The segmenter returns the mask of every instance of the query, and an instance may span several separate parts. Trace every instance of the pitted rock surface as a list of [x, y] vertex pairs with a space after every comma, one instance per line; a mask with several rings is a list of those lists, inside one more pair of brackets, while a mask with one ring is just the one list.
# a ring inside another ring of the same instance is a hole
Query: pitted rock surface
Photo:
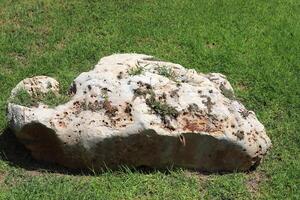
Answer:
[[36, 95], [39, 93], [45, 93], [49, 92], [58, 93], [59, 89], [59, 83], [54, 79], [50, 77], [44, 76], [36, 76], [32, 78], [27, 78], [23, 80], [19, 83], [17, 85], [11, 92], [11, 97], [14, 98], [18, 91], [22, 90], [22, 89], [27, 91], [30, 95]]
[[[253, 111], [248, 111], [239, 101], [235, 100], [233, 89], [224, 75], [218, 73], [202, 74], [190, 69], [186, 69], [178, 64], [155, 60], [152, 56], [137, 54], [115, 54], [101, 59], [92, 71], [81, 73], [71, 85], [69, 93], [72, 97], [69, 102], [51, 109], [42, 103], [35, 107], [27, 107], [10, 103], [8, 105], [8, 117], [10, 124], [19, 140], [30, 150], [34, 158], [47, 161], [55, 162], [70, 168], [92, 168], [96, 170], [105, 167], [116, 168], [123, 164], [132, 167], [146, 166], [156, 168], [162, 168], [176, 166], [208, 171], [243, 171], [248, 170], [258, 165], [271, 146], [271, 142], [266, 133], [264, 127], [258, 120]], [[12, 98], [21, 87], [31, 94], [36, 90], [46, 93], [49, 89], [58, 92], [58, 84], [54, 79], [44, 76], [25, 79], [12, 91]], [[34, 83], [32, 87], [27, 83]]]

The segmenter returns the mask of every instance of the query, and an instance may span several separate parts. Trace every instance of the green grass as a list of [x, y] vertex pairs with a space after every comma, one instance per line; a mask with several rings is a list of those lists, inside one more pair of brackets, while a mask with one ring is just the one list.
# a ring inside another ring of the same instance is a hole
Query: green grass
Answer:
[[135, 67], [128, 70], [128, 74], [131, 76], [138, 75], [142, 74], [143, 70], [143, 68], [137, 64]]
[[270, 153], [256, 171], [248, 173], [239, 173], [220, 175], [201, 175], [183, 170], [173, 170], [169, 173], [155, 172], [144, 174], [137, 171], [129, 172], [107, 172], [92, 176], [49, 172], [50, 169], [32, 160], [24, 150], [16, 154], [15, 143], [10, 143], [4, 133], [0, 137], [0, 199], [250, 199], [300, 199], [300, 139], [299, 135], [300, 113], [300, 49], [300, 4], [298, 0], [275, 1], [271, 0], [236, 1], [232, 0], [154, 0], [68, 1], [0, 0], [0, 129], [4, 131], [7, 123], [5, 119], [6, 103], [12, 88], [24, 78], [39, 75], [47, 75], [55, 78], [60, 82], [63, 92], [66, 92], [73, 79], [79, 74], [92, 68], [101, 57], [119, 52], [134, 52], [147, 54], [204, 72], [219, 72], [225, 74], [236, 90], [236, 98], [243, 102], [247, 108], [255, 111], [260, 121], [264, 124], [273, 143]]
[[30, 106], [36, 106], [40, 103], [42, 103], [47, 105], [50, 107], [54, 107], [67, 102], [70, 100], [70, 96], [69, 96], [66, 94], [63, 95], [59, 94], [55, 94], [55, 93], [50, 91], [50, 92], [44, 94], [40, 93], [34, 95], [30, 95], [26, 90], [19, 90], [13, 98], [9, 100], [9, 102], [29, 107]]
[[175, 79], [177, 78], [176, 75], [172, 70], [173, 69], [171, 69], [166, 66], [161, 66], [163, 67], [157, 67], [158, 74], [162, 76], [164, 76], [176, 82], [179, 82]]
[[33, 102], [33, 97], [31, 97], [31, 96], [26, 90], [22, 89], [18, 91], [13, 98], [9, 99], [8, 102], [24, 106], [33, 106], [34, 103], [38, 103], [34, 101]]

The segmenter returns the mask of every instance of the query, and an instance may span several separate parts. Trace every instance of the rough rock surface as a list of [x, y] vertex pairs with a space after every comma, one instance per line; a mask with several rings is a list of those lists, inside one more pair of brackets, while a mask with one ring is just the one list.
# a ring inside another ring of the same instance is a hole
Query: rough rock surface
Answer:
[[54, 79], [50, 77], [44, 76], [38, 76], [31, 78], [27, 78], [22, 81], [19, 83], [17, 85], [11, 92], [11, 98], [14, 98], [16, 95], [20, 90], [24, 90], [28, 92], [31, 95], [36, 95], [39, 93], [46, 93], [51, 91], [55, 93], [58, 93], [59, 89], [59, 83]]
[[[131, 167], [146, 166], [157, 168], [176, 166], [209, 171], [245, 171], [257, 166], [272, 144], [265, 132], [264, 126], [258, 121], [254, 113], [248, 110], [239, 102], [235, 100], [232, 88], [224, 75], [216, 73], [204, 74], [183, 68], [181, 65], [157, 60], [150, 56], [139, 54], [115, 54], [101, 59], [92, 71], [81, 73], [74, 81], [70, 88], [71, 101], [53, 108], [48, 107], [42, 103], [35, 107], [27, 107], [12, 103], [8, 103], [8, 119], [18, 138], [31, 152], [35, 159], [55, 162], [70, 168], [92, 168], [96, 170], [104, 167], [115, 168], [121, 165], [127, 165]], [[21, 87], [31, 94], [35, 92], [46, 93], [50, 90], [58, 92], [58, 83], [52, 78], [42, 76], [23, 80], [12, 92], [12, 98]]]

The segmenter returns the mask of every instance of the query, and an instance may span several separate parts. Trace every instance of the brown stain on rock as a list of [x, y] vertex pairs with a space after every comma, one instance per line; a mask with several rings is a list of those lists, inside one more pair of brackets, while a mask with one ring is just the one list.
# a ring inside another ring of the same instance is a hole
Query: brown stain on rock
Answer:
[[114, 107], [111, 102], [107, 100], [106, 99], [103, 103], [103, 107], [106, 111], [106, 113], [109, 117], [113, 117], [115, 116], [117, 111], [118, 111], [118, 109], [115, 105]]
[[183, 128], [184, 131], [188, 131], [197, 132], [206, 131], [208, 130], [208, 126], [207, 126], [209, 122], [207, 121], [209, 120], [199, 119], [193, 120], [189, 120], [185, 118], [184, 119], [186, 124], [185, 125]]
[[214, 122], [210, 119], [208, 117], [202, 116], [194, 117], [190, 117], [186, 116], [188, 117], [184, 117], [180, 120], [181, 122], [182, 128], [184, 131], [199, 132], [206, 132], [210, 133], [217, 132], [221, 131], [221, 127], [219, 123], [218, 122]]
[[59, 127], [64, 128], [66, 128], [67, 127], [65, 122], [63, 121], [59, 121], [58, 125], [59, 123]]

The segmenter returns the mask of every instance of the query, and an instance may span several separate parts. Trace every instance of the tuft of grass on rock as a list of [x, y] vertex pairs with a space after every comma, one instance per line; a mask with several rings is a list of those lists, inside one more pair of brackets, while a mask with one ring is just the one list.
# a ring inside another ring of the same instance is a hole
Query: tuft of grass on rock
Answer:
[[49, 92], [41, 96], [41, 102], [51, 107], [53, 107], [66, 103], [70, 100], [70, 96], [66, 95], [58, 94], [54, 94], [53, 92]]
[[153, 95], [151, 95], [149, 99], [148, 97], [146, 100], [146, 103], [155, 113], [159, 115], [164, 119], [168, 116], [171, 117], [176, 118], [179, 114], [179, 112], [173, 107], [164, 102], [163, 102], [156, 100], [155, 96]]
[[159, 75], [164, 76], [176, 82], [178, 82], [177, 77], [173, 70], [170, 68], [166, 66], [159, 66], [161, 67], [157, 67], [156, 69]]
[[33, 106], [37, 106], [39, 102], [47, 105], [50, 107], [54, 107], [67, 102], [70, 100], [70, 96], [66, 95], [56, 94], [53, 92], [52, 91], [44, 94], [45, 93], [38, 93], [34, 95], [31, 96], [26, 90], [23, 89], [18, 91], [14, 98], [11, 99], [10, 102], [16, 104], [26, 106], [28, 107]]
[[137, 64], [135, 67], [128, 70], [128, 74], [131, 76], [138, 75], [142, 74], [143, 70], [143, 68], [139, 65]]
[[234, 94], [231, 90], [226, 89], [222, 84], [220, 87], [220, 88], [223, 95], [227, 98], [232, 100], [236, 100], [236, 98]]
[[10, 103], [12, 103], [25, 106], [32, 106], [33, 102], [33, 100], [29, 93], [26, 90], [22, 89], [23, 90], [19, 90], [14, 97], [10, 101]]
[[164, 101], [160, 101], [156, 99], [156, 96], [154, 92], [151, 88], [138, 88], [134, 90], [135, 97], [136, 96], [142, 96], [145, 98], [146, 102], [146, 103], [156, 114], [160, 115], [162, 119], [165, 119], [167, 116], [175, 118], [179, 115], [179, 112], [173, 107], [169, 105]]

